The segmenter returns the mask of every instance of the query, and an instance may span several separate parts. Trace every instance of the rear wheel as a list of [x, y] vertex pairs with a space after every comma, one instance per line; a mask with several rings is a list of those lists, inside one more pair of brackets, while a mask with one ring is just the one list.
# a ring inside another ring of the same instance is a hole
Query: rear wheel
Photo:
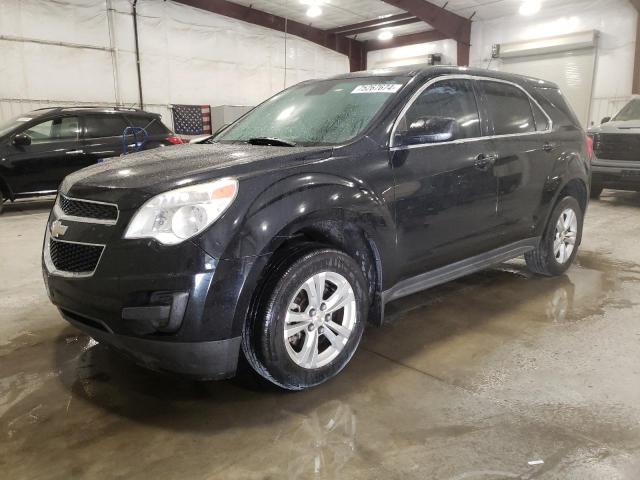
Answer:
[[604, 188], [602, 185], [594, 184], [592, 184], [591, 187], [590, 194], [590, 198], [593, 199], [598, 199], [600, 196]]
[[575, 258], [581, 240], [583, 221], [583, 213], [576, 199], [568, 196], [559, 201], [553, 211], [545, 232], [537, 248], [525, 254], [525, 258], [528, 268], [535, 273], [548, 276], [555, 276], [563, 274], [570, 266]]
[[358, 346], [364, 329], [368, 304], [366, 283], [360, 267], [351, 257], [337, 250], [323, 249], [309, 251], [275, 269], [266, 280], [256, 313], [243, 338], [243, 350], [250, 365], [262, 376], [280, 387], [291, 390], [301, 390], [325, 382], [339, 373], [347, 364]]

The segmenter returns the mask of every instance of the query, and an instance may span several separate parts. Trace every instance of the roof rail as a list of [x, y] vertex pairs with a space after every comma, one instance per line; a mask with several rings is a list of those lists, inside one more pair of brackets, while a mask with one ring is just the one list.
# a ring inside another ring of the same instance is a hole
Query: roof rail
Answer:
[[132, 107], [126, 107], [106, 105], [80, 105], [76, 106], [61, 107], [59, 108], [65, 110], [72, 109], [111, 109], [119, 111], [140, 111], [142, 110]]
[[112, 106], [106, 105], [78, 105], [76, 106], [59, 106], [43, 107], [32, 110], [32, 111], [36, 111], [51, 110], [57, 112], [72, 110], [93, 109], [111, 109], [117, 111], [144, 112], [141, 109], [133, 107]]

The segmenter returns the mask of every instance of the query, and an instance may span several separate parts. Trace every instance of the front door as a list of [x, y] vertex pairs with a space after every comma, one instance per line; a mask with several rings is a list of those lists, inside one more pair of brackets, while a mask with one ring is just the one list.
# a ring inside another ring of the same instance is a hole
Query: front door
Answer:
[[[444, 79], [426, 86], [400, 119], [394, 135], [394, 142], [399, 141], [401, 146], [392, 147], [392, 161], [395, 178], [395, 207], [397, 227], [397, 251], [404, 279], [500, 246], [496, 235], [497, 221], [497, 180], [493, 165], [494, 154], [492, 139], [484, 138], [478, 110], [473, 81], [466, 79]], [[429, 143], [402, 145], [403, 132], [416, 122], [435, 118], [454, 119], [457, 126], [455, 137], [439, 142], [436, 137], [428, 138]]]
[[31, 140], [30, 145], [18, 146], [11, 143], [7, 146], [7, 158], [12, 166], [9, 182], [15, 194], [30, 194], [50, 192], [56, 191], [63, 178], [68, 174], [84, 166], [85, 160], [78, 138], [80, 129], [77, 116], [63, 116], [41, 122], [30, 126], [18, 133], [28, 135]]

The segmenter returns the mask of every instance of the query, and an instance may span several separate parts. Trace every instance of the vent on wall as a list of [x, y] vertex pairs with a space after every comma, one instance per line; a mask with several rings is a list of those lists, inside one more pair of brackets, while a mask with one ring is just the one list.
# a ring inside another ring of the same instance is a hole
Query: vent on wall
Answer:
[[440, 65], [442, 62], [442, 55], [438, 53], [433, 53], [435, 54], [429, 54], [427, 57], [427, 61], [428, 65]]

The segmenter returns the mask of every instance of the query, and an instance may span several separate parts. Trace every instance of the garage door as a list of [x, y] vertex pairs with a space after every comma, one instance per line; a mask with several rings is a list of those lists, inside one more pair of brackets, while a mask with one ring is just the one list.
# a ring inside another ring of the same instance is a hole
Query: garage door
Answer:
[[589, 110], [592, 93], [595, 59], [595, 48], [590, 48], [570, 51], [508, 58], [503, 59], [502, 71], [536, 77], [557, 83], [571, 104], [582, 124], [586, 129], [589, 118]]

